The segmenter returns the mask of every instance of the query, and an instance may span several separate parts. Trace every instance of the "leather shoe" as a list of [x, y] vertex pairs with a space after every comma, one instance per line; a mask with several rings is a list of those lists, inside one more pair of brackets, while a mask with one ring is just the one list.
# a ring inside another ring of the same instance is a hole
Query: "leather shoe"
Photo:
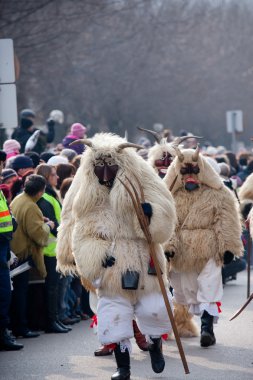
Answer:
[[69, 331], [68, 329], [64, 328], [63, 328], [55, 321], [53, 322], [48, 326], [47, 327], [45, 330], [46, 333], [68, 333]]
[[67, 330], [70, 331], [73, 329], [69, 326], [68, 325], [64, 325], [61, 321], [58, 320], [56, 321], [59, 326], [60, 324], [60, 328], [61, 326], [62, 328]]
[[94, 351], [94, 355], [97, 356], [105, 356], [112, 355], [113, 353], [113, 349], [108, 347], [109, 346], [105, 345], [98, 348], [98, 349]]
[[74, 313], [69, 317], [74, 320], [76, 321], [73, 323], [77, 323], [81, 321], [81, 316], [78, 315]]
[[81, 320], [89, 320], [90, 318], [91, 317], [87, 314], [82, 312], [78, 313], [77, 312], [77, 317], [81, 317]]
[[15, 333], [13, 334], [17, 337], [28, 338], [35, 338], [40, 336], [40, 334], [36, 332], [28, 330], [29, 331], [27, 331], [23, 333]]
[[0, 331], [0, 351], [14, 351], [19, 350], [23, 348], [23, 344], [17, 343], [15, 339], [7, 328], [1, 328]]
[[63, 320], [61, 320], [61, 323], [65, 325], [72, 325], [80, 321], [79, 319], [77, 320], [76, 318], [72, 318], [68, 317]]

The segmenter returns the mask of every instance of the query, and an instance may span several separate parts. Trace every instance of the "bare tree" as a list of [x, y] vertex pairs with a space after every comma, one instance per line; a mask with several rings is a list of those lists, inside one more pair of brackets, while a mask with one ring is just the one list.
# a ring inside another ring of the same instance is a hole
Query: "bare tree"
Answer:
[[160, 122], [178, 134], [182, 128], [203, 136], [217, 144], [229, 144], [225, 126], [225, 112], [230, 109], [243, 109], [246, 129], [242, 137], [246, 141], [251, 135], [249, 128], [252, 116], [253, 47], [253, 7], [249, 1], [243, 0], [239, 3], [235, 0], [226, 1], [190, 0], [106, 0], [44, 0], [34, 1], [0, 0], [1, 13], [0, 28], [0, 38], [13, 38], [16, 54], [20, 62], [21, 74], [17, 84], [19, 108], [33, 107], [41, 121], [45, 120], [50, 109], [61, 108], [67, 116], [67, 124], [77, 121], [92, 123], [93, 131], [111, 130], [122, 135], [128, 130], [132, 139], [136, 138], [135, 125], [139, 123], [151, 129], [154, 122]]

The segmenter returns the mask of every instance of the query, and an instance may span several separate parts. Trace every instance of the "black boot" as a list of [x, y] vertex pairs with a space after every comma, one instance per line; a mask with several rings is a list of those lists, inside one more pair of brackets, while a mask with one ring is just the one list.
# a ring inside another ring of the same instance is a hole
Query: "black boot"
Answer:
[[23, 344], [21, 344], [17, 343], [14, 337], [12, 336], [7, 328], [0, 328], [0, 350], [4, 350], [9, 351], [19, 350], [23, 348]]
[[149, 345], [149, 351], [151, 359], [151, 363], [153, 371], [156, 373], [160, 373], [164, 370], [165, 364], [164, 355], [163, 357], [162, 348], [162, 339], [160, 338], [150, 338], [153, 343]]
[[121, 352], [120, 346], [118, 343], [116, 347], [114, 350], [115, 357], [117, 365], [117, 371], [111, 376], [111, 380], [129, 380], [130, 378], [130, 357], [129, 352], [126, 348], [125, 352]]
[[205, 309], [201, 318], [201, 334], [200, 343], [201, 347], [208, 347], [215, 344], [216, 343], [216, 339], [213, 330], [213, 318], [215, 317], [211, 316]]

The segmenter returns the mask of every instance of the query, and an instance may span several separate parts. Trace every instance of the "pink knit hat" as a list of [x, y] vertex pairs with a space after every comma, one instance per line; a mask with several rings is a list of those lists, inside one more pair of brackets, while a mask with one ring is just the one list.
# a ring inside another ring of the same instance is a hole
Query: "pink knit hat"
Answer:
[[85, 133], [86, 133], [87, 129], [86, 127], [79, 123], [73, 123], [71, 127], [71, 131], [72, 135], [73, 135], [79, 138], [83, 138]]
[[21, 148], [20, 144], [17, 140], [13, 139], [8, 139], [10, 140], [6, 140], [3, 145], [3, 149], [6, 153], [7, 155], [7, 159], [11, 157], [15, 156], [20, 153], [21, 152], [19, 152]]

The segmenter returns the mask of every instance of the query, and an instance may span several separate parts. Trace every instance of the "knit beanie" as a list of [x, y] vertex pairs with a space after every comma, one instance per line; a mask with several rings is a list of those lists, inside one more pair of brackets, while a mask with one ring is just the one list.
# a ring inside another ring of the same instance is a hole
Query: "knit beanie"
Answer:
[[71, 127], [71, 131], [72, 135], [73, 135], [79, 138], [83, 138], [84, 134], [86, 133], [87, 129], [86, 127], [79, 123], [73, 123]]
[[17, 177], [17, 174], [15, 170], [11, 169], [3, 169], [2, 174], [2, 179], [3, 183], [8, 179], [13, 177]]
[[62, 150], [60, 154], [62, 156], [67, 158], [70, 163], [75, 157], [76, 155], [77, 157], [77, 152], [72, 149], [70, 149], [66, 148]]
[[33, 163], [32, 159], [28, 157], [23, 155], [16, 156], [12, 163], [12, 168], [17, 171], [17, 170], [22, 169], [29, 168], [33, 168]]
[[20, 118], [32, 117], [35, 118], [35, 116], [36, 116], [34, 111], [30, 109], [24, 109], [20, 111]]
[[3, 145], [3, 150], [7, 153], [7, 157], [8, 159], [8, 154], [13, 153], [19, 153], [19, 152], [21, 148], [20, 144], [17, 140], [13, 139], [8, 139], [10, 140], [6, 140]]
[[68, 164], [69, 162], [67, 158], [63, 156], [57, 155], [56, 155], [52, 157], [47, 161], [48, 166], [49, 165], [57, 166], [59, 164]]

